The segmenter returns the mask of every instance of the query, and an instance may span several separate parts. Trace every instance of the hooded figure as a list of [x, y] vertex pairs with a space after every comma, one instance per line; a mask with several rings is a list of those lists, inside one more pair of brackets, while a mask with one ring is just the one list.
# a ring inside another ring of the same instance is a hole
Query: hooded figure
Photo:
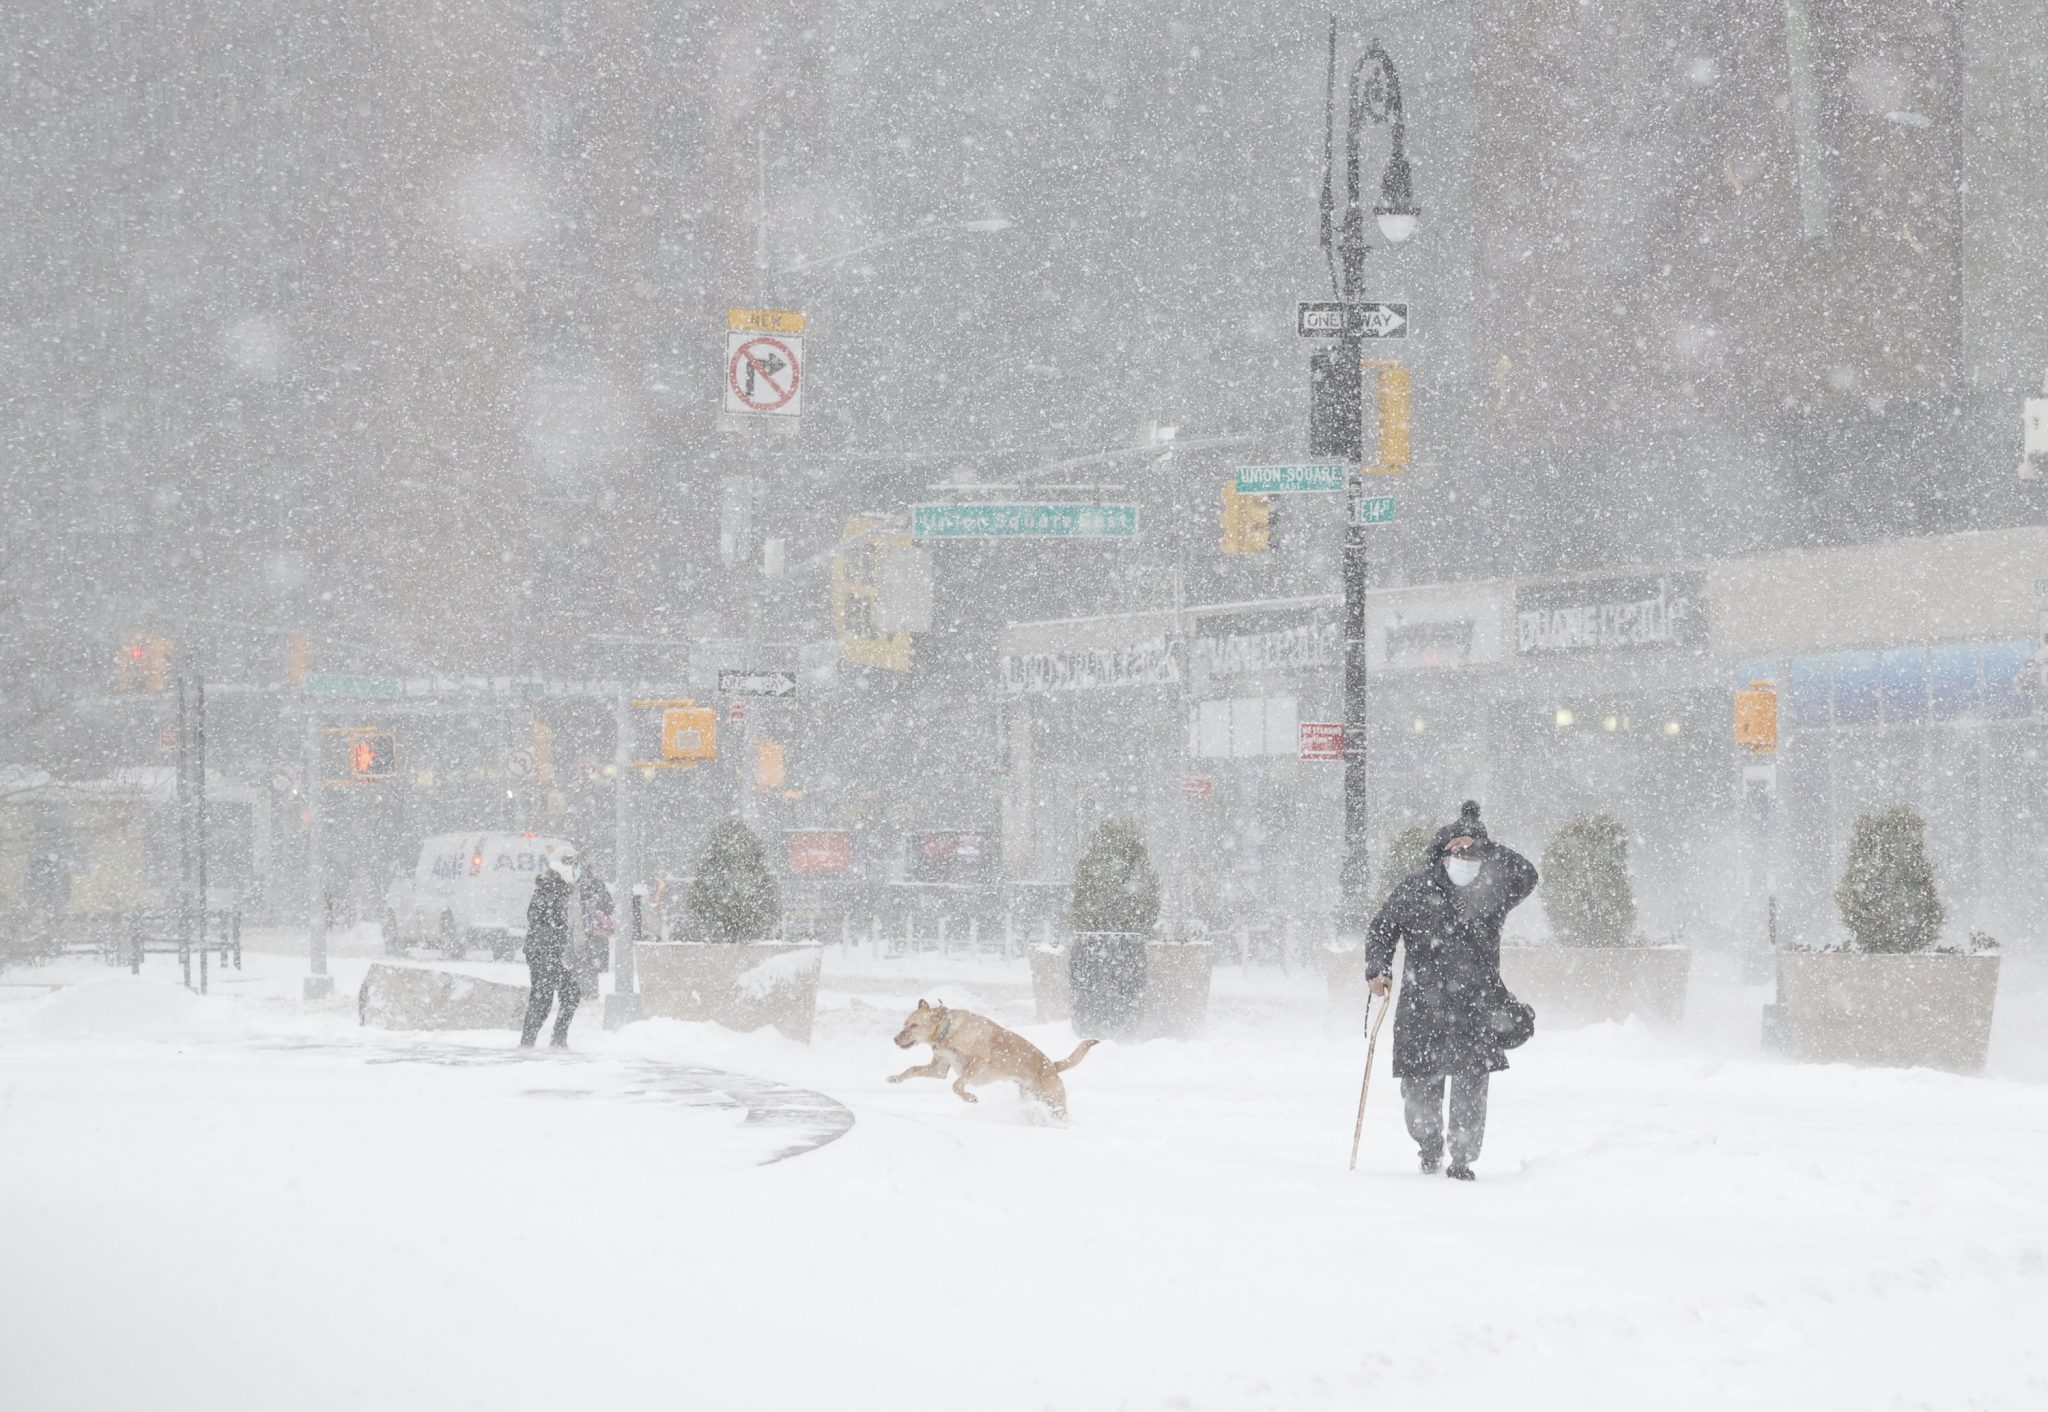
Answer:
[[1506, 914], [1530, 895], [1539, 880], [1536, 868], [1521, 855], [1490, 840], [1476, 802], [1466, 801], [1456, 822], [1437, 831], [1419, 870], [1398, 882], [1369, 926], [1366, 953], [1368, 983], [1376, 995], [1387, 995], [1396, 945], [1405, 945], [1403, 978], [1395, 1021], [1392, 1073], [1401, 1080], [1409, 1132], [1418, 1144], [1423, 1171], [1436, 1172], [1445, 1148], [1445, 1096], [1448, 1079], [1450, 1176], [1468, 1181], [1483, 1142], [1489, 1075], [1508, 1066], [1499, 1028], [1503, 989], [1499, 975], [1500, 936]]
[[528, 906], [525, 949], [531, 985], [520, 1045], [531, 1048], [559, 993], [560, 1007], [551, 1040], [552, 1047], [566, 1048], [568, 1030], [581, 994], [575, 974], [564, 962], [570, 939], [569, 901], [571, 897], [571, 885], [545, 861], [542, 862]]

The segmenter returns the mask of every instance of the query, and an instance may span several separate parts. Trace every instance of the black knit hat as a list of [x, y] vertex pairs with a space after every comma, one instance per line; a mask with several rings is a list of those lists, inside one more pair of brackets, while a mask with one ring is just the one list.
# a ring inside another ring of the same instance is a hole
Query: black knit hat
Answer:
[[1480, 818], [1480, 807], [1477, 801], [1467, 800], [1462, 803], [1458, 820], [1439, 829], [1433, 839], [1430, 850], [1431, 858], [1441, 855], [1445, 845], [1455, 838], [1468, 837], [1481, 844], [1490, 842], [1488, 833]]

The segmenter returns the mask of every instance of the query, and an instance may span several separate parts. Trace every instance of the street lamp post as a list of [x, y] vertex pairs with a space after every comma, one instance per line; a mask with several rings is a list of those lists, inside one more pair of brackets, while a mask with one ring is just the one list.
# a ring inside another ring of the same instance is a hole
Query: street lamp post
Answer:
[[[1373, 209], [1381, 235], [1391, 245], [1412, 236], [1416, 223], [1399, 78], [1389, 55], [1375, 38], [1350, 73], [1345, 134], [1345, 202], [1341, 222], [1333, 233], [1333, 168], [1331, 146], [1336, 74], [1336, 23], [1330, 28], [1320, 242], [1327, 257], [1334, 256], [1332, 275], [1342, 302], [1362, 298], [1366, 250], [1360, 144], [1367, 121], [1390, 128], [1391, 152], [1382, 175], [1380, 199]], [[1339, 935], [1351, 935], [1363, 929], [1369, 900], [1366, 604], [1369, 562], [1368, 528], [1360, 522], [1356, 501], [1361, 485], [1348, 497], [1342, 564], [1344, 615], [1344, 857], [1340, 876]], [[1316, 356], [1311, 414], [1311, 452], [1361, 466], [1364, 458], [1361, 394], [1363, 345], [1349, 319], [1332, 352]]]

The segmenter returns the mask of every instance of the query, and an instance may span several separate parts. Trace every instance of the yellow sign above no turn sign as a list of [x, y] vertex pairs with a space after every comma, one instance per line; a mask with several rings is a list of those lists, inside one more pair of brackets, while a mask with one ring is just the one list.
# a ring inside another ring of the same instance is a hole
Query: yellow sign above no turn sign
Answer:
[[800, 311], [728, 307], [728, 328], [730, 332], [744, 332], [778, 334], [803, 334], [807, 321]]

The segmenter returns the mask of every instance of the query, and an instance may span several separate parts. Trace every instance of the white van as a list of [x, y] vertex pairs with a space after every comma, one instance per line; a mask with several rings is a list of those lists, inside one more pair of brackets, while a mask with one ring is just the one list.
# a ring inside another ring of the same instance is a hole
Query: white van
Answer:
[[437, 836], [424, 840], [413, 875], [395, 878], [386, 894], [385, 949], [397, 954], [409, 945], [432, 945], [457, 958], [472, 948], [487, 947], [494, 959], [513, 959], [525, 939], [527, 910], [542, 863], [569, 879], [576, 849], [568, 840], [518, 833], [468, 833]]

